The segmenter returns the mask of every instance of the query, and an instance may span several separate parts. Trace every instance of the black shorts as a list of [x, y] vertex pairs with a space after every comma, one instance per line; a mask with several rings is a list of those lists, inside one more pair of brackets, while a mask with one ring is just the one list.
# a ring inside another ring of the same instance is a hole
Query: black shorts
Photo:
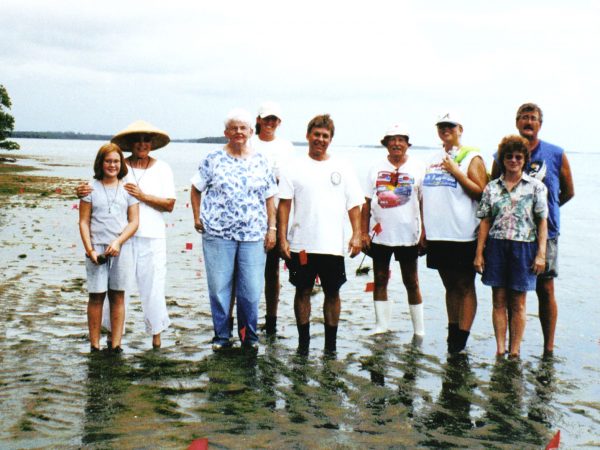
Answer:
[[427, 240], [427, 267], [434, 269], [453, 269], [472, 270], [474, 273], [474, 268], [473, 264], [477, 246], [477, 241], [458, 242], [456, 241], [431, 241]]
[[372, 259], [388, 265], [392, 254], [394, 255], [396, 261], [401, 262], [410, 262], [418, 259], [418, 245], [410, 246], [390, 246], [373, 243], [371, 243], [369, 255]]
[[289, 271], [289, 280], [291, 284], [300, 289], [313, 288], [316, 276], [319, 276], [322, 288], [326, 292], [336, 292], [347, 280], [345, 270], [344, 257], [335, 255], [310, 253], [306, 254], [307, 260], [307, 264], [300, 266], [299, 253], [291, 252], [291, 259], [286, 261]]

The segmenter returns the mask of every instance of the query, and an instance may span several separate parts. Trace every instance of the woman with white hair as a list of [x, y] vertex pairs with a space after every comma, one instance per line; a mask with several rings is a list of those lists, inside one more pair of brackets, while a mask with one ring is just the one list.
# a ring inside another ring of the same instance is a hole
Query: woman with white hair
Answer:
[[276, 224], [274, 196], [277, 192], [276, 182], [265, 156], [251, 148], [248, 142], [253, 133], [251, 115], [244, 110], [236, 109], [229, 112], [225, 120], [225, 135], [229, 142], [222, 148], [211, 152], [201, 161], [197, 173], [192, 177], [191, 198], [195, 230], [201, 234], [214, 331], [213, 350], [219, 350], [231, 346], [230, 309], [232, 290], [237, 300], [238, 334], [243, 347], [258, 348], [257, 324], [259, 300], [263, 289], [266, 252], [272, 249], [276, 242]]

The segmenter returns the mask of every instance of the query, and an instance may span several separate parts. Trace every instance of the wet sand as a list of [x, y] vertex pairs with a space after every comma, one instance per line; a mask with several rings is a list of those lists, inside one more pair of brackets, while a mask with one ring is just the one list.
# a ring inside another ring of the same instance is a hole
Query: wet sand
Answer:
[[[556, 357], [545, 360], [541, 358], [542, 339], [536, 314], [537, 302], [533, 293], [528, 296], [528, 322], [521, 361], [495, 361], [490, 305], [491, 292], [478, 282], [479, 308], [467, 354], [449, 358], [445, 351], [446, 324], [442, 285], [436, 273], [419, 264], [427, 333], [422, 343], [413, 342], [409, 313], [398, 267], [393, 267], [389, 291], [393, 304], [393, 333], [369, 337], [374, 319], [371, 294], [363, 291], [371, 277], [354, 275], [361, 258], [347, 261], [348, 282], [342, 289], [342, 311], [336, 359], [323, 356], [322, 295], [318, 292], [313, 299], [311, 350], [307, 358], [296, 354], [297, 337], [292, 306], [293, 293], [283, 269], [278, 339], [269, 340], [262, 334], [258, 355], [236, 349], [215, 355], [210, 349], [212, 329], [199, 236], [193, 231], [187, 189], [180, 182], [176, 210], [168, 217], [168, 305], [173, 325], [163, 336], [163, 349], [151, 350], [151, 338], [144, 334], [140, 304], [134, 293], [128, 316], [123, 355], [90, 354], [87, 340], [85, 274], [71, 181], [64, 181], [44, 196], [26, 192], [3, 199], [0, 226], [3, 269], [0, 280], [3, 319], [0, 323], [1, 341], [0, 447], [8, 448], [186, 448], [193, 439], [207, 437], [214, 448], [541, 448], [560, 428], [564, 448], [600, 446], [600, 398], [596, 382], [600, 371], [597, 336], [588, 333], [593, 326], [564, 306], [559, 321]], [[568, 277], [557, 282], [557, 294], [562, 303], [582, 311], [595, 293], [593, 279], [573, 280]], [[573, 327], [572, 316], [579, 317], [581, 324]], [[588, 317], [598, 317], [596, 305]]]

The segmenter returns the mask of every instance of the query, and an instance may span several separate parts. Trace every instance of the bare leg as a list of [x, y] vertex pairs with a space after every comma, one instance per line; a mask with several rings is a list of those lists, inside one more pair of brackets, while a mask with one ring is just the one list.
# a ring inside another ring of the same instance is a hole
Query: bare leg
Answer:
[[400, 262], [400, 266], [403, 283], [407, 292], [408, 303], [412, 305], [422, 304], [422, 298], [419, 286], [418, 272], [417, 259], [414, 260]]
[[492, 319], [495, 335], [497, 346], [496, 354], [499, 356], [504, 355], [506, 351], [507, 316], [507, 293], [506, 288], [494, 287], [492, 288], [493, 296], [493, 304]]
[[510, 340], [510, 356], [515, 357], [519, 355], [521, 342], [523, 337], [526, 324], [526, 292], [514, 291], [510, 292], [509, 306], [511, 313], [511, 317], [509, 327], [511, 339]]
[[277, 317], [278, 307], [280, 292], [280, 281], [279, 258], [277, 250], [268, 252], [265, 267], [265, 290], [266, 312], [267, 316]]
[[539, 304], [539, 317], [544, 338], [544, 353], [552, 353], [554, 348], [554, 342], [558, 311], [554, 290], [554, 278], [542, 279], [538, 278], [536, 288]]
[[323, 308], [325, 325], [336, 327], [338, 326], [339, 319], [341, 310], [341, 301], [338, 290], [330, 292], [325, 292]]
[[450, 323], [458, 323], [460, 330], [469, 331], [474, 320], [477, 308], [477, 301], [474, 282], [475, 278], [475, 272], [470, 270], [452, 269], [440, 269], [439, 272], [446, 290], [446, 302], [448, 317]]
[[297, 288], [294, 299], [294, 309], [296, 320], [297, 325], [302, 325], [309, 323], [310, 319], [311, 311], [311, 299], [312, 287], [308, 288], [303, 288], [301, 289]]
[[102, 314], [104, 299], [106, 293], [90, 293], [87, 308], [87, 314], [90, 346], [95, 349], [100, 349], [100, 340], [101, 330]]
[[389, 276], [389, 259], [386, 264], [386, 262], [380, 259], [373, 259], [374, 279], [374, 284], [373, 297], [374, 301], [387, 301], [388, 297], [387, 288]]
[[120, 347], [123, 333], [125, 312], [124, 299], [124, 291], [114, 291], [109, 289], [108, 294], [110, 305], [110, 312], [112, 335], [112, 348]]

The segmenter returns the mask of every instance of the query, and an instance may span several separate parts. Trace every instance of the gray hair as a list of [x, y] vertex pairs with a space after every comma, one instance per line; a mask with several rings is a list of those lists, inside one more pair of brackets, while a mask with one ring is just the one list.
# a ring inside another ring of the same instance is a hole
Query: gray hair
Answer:
[[251, 114], [247, 111], [241, 108], [234, 108], [228, 112], [225, 118], [224, 123], [226, 129], [232, 121], [237, 121], [242, 122], [248, 125], [248, 127], [252, 129], [255, 120]]

